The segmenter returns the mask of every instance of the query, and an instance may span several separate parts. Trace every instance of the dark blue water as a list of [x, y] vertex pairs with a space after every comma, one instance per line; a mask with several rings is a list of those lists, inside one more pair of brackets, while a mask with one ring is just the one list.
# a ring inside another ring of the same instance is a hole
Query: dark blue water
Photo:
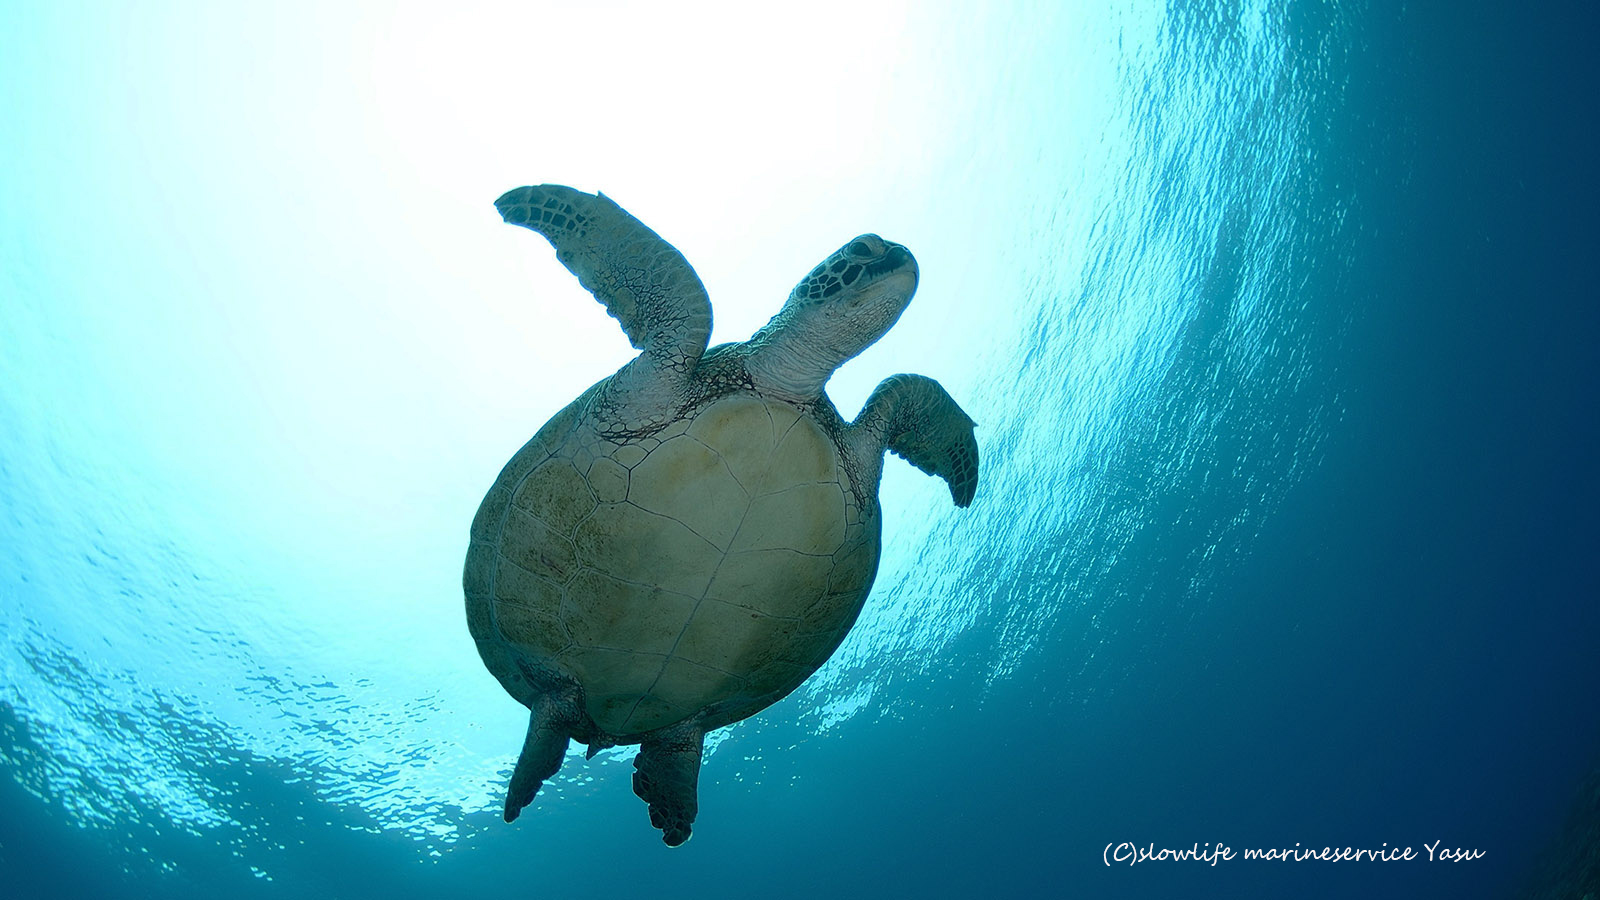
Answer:
[[[305, 246], [274, 228], [208, 238], [188, 234], [182, 212], [228, 182], [249, 141], [139, 129], [131, 112], [92, 115], [63, 70], [92, 67], [43, 15], [18, 16], [13, 65], [37, 80], [7, 79], [0, 327], [0, 594], [5, 632], [0, 713], [0, 896], [414, 897], [489, 892], [679, 896], [1499, 897], [1535, 887], [1574, 852], [1560, 832], [1581, 781], [1600, 763], [1600, 586], [1594, 562], [1599, 311], [1587, 259], [1596, 247], [1592, 19], [1582, 10], [1299, 4], [1269, 11], [1227, 4], [1110, 13], [883, 16], [905, 35], [880, 120], [920, 128], [916, 149], [863, 125], [895, 151], [802, 187], [864, 197], [761, 226], [764, 241], [877, 229], [918, 252], [925, 284], [895, 336], [841, 374], [830, 390], [849, 413], [880, 376], [902, 369], [938, 376], [979, 420], [987, 468], [979, 504], [960, 516], [906, 466], [885, 476], [891, 543], [869, 610], [835, 661], [794, 697], [726, 734], [708, 757], [694, 841], [664, 849], [627, 786], [628, 754], [577, 759], [514, 827], [498, 822], [497, 797], [523, 725], [471, 654], [455, 593], [467, 520], [502, 459], [578, 386], [614, 369], [621, 339], [596, 310], [611, 346], [559, 355], [582, 322], [529, 322], [588, 299], [562, 295], [554, 261], [488, 227], [430, 258], [414, 242], [466, 228], [499, 190], [428, 174], [471, 142], [382, 160], [379, 169], [442, 199], [429, 220], [359, 243], [335, 208], [376, 203], [374, 220], [409, 222], [334, 142], [281, 138], [285, 188], [227, 195], [247, 210], [310, 214]], [[709, 282], [721, 329], [771, 313], [716, 286], [763, 283], [689, 217], [672, 226], [683, 185], [640, 162], [633, 192], [592, 177], [683, 248]], [[1472, 862], [1156, 862], [1106, 867], [1101, 853], [1120, 842], [1161, 847], [1457, 847], [1484, 851]], [[376, 278], [401, 303], [404, 277], [472, 285], [454, 305], [409, 299], [395, 325], [362, 293]], [[317, 90], [389, 109], [379, 62]], [[155, 80], [138, 33], [125, 44], [130, 84], [191, 84], [182, 64]], [[87, 179], [114, 228], [60, 209], [74, 178]], [[290, 122], [312, 95], [287, 87], [249, 115]], [[141, 138], [138, 153], [74, 139], [110, 122]], [[318, 240], [355, 250], [283, 266], [262, 247], [304, 251]], [[143, 115], [179, 123], [186, 103], [229, 105], [199, 89]], [[706, 200], [739, 209], [780, 195], [746, 186]], [[331, 161], [316, 198], [294, 192], [321, 152]], [[291, 14], [247, 49], [252, 58], [305, 22]], [[200, 47], [233, 32], [203, 17], [189, 24]], [[524, 357], [482, 341], [491, 330], [534, 345]], [[406, 27], [363, 14], [351, 33]], [[502, 284], [481, 271], [531, 257]], [[944, 71], [936, 96], [905, 87]], [[541, 147], [512, 162], [557, 165]], [[338, 55], [342, 20], [319, 32]], [[540, 393], [483, 388], [539, 381]], [[845, 159], [824, 146], [811, 168]]]

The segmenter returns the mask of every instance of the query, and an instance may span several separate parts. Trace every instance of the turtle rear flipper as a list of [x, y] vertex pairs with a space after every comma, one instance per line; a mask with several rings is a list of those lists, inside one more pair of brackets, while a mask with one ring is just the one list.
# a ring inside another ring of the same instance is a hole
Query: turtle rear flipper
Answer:
[[533, 708], [524, 745], [511, 777], [505, 800], [503, 816], [505, 822], [512, 823], [533, 799], [544, 781], [554, 776], [559, 769], [570, 741], [570, 732], [556, 704], [542, 703]]
[[662, 731], [644, 742], [636, 758], [633, 785], [635, 794], [648, 803], [651, 824], [663, 832], [663, 841], [669, 846], [677, 847], [690, 838], [692, 824], [697, 815], [697, 785], [703, 750], [703, 730], [690, 726]]

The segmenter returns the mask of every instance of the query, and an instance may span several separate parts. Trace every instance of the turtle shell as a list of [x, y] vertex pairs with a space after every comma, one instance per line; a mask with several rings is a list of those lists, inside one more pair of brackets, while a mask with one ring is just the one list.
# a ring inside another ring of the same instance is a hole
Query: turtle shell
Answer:
[[539, 677], [575, 681], [594, 725], [610, 739], [628, 741], [696, 716], [707, 730], [749, 716], [793, 690], [831, 654], [855, 619], [876, 571], [878, 551], [876, 500], [859, 496], [833, 436], [804, 411], [781, 401], [738, 392], [709, 403], [647, 437], [610, 441], [581, 426], [584, 397], [556, 416], [508, 465], [480, 508], [465, 574], [469, 619], [486, 663], [512, 694], [527, 703]]

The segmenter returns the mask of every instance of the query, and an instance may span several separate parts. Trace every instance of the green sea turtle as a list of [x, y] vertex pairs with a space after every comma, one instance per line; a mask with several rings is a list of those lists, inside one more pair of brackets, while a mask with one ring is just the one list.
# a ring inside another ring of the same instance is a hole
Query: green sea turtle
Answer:
[[558, 258], [620, 323], [639, 355], [561, 410], [511, 459], [488, 492], [473, 522], [464, 575], [468, 624], [485, 664], [508, 692], [532, 711], [529, 728], [505, 798], [504, 818], [512, 822], [559, 767], [571, 738], [587, 744], [590, 756], [609, 745], [639, 743], [633, 784], [668, 846], [686, 841], [697, 810], [696, 789], [705, 733], [757, 713], [795, 689], [831, 655], [858, 616], [876, 573], [880, 551], [879, 481], [886, 448], [945, 480], [958, 507], [973, 501], [979, 475], [973, 422], [935, 380], [896, 374], [878, 385], [855, 422], [844, 422], [822, 389], [834, 370], [885, 334], [909, 303], [920, 274], [905, 247], [868, 233], [850, 241], [800, 280], [777, 315], [748, 341], [707, 349], [712, 313], [703, 285], [681, 253], [606, 197], [546, 184], [509, 191], [495, 203], [505, 221], [538, 231], [554, 245]]

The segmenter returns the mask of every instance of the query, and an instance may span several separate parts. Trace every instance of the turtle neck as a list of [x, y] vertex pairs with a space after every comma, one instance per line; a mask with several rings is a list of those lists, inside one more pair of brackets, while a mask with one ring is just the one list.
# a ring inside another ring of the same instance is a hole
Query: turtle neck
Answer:
[[791, 309], [784, 309], [747, 342], [753, 352], [745, 360], [746, 369], [759, 388], [792, 400], [813, 400], [820, 396], [826, 383], [836, 369], [855, 354], [839, 352], [831, 347], [809, 316], [791, 315]]

